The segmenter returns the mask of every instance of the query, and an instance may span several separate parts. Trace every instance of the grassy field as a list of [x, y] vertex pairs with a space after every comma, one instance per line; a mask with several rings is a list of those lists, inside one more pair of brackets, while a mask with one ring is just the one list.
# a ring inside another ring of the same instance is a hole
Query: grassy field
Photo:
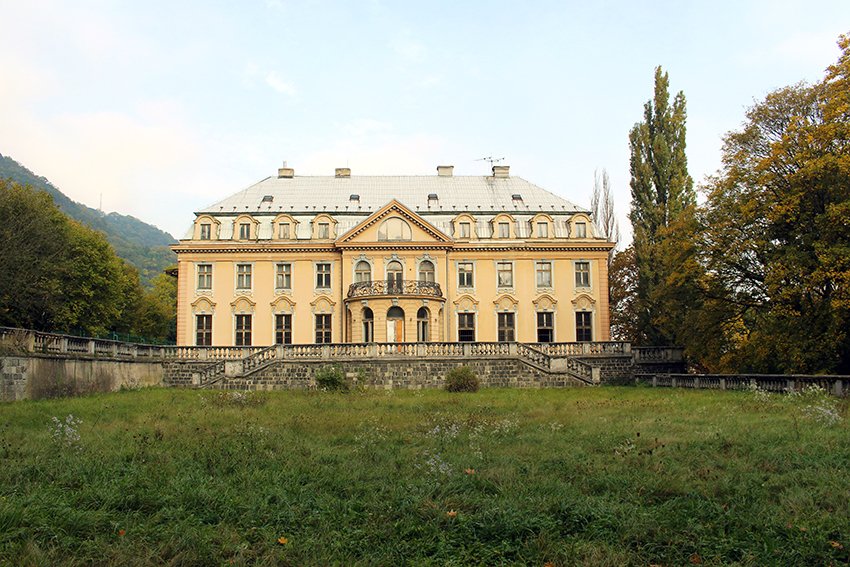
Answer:
[[259, 395], [156, 389], [81, 398], [0, 405], [0, 564], [207, 565], [576, 565], [846, 565], [850, 559], [850, 432], [847, 425], [847, 402], [821, 398], [792, 398], [750, 393], [612, 387], [534, 391], [486, 390], [476, 393], [376, 391], [342, 394], [299, 392]]

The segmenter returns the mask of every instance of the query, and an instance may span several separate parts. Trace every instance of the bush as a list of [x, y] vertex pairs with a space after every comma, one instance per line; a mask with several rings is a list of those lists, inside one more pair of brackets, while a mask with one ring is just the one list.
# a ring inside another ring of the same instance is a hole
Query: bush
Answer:
[[335, 366], [324, 366], [315, 373], [315, 380], [319, 389], [330, 391], [340, 391], [345, 392], [349, 390], [349, 385], [342, 370]]
[[477, 392], [480, 386], [480, 382], [477, 376], [473, 370], [466, 366], [461, 366], [448, 371], [445, 377], [445, 389], [450, 392]]

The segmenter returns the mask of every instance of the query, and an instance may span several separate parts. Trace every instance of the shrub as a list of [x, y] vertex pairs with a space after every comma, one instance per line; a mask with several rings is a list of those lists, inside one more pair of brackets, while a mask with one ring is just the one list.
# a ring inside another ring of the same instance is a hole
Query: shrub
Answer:
[[345, 392], [349, 390], [349, 385], [342, 370], [335, 366], [324, 366], [315, 373], [315, 380], [319, 389], [330, 391], [340, 391]]
[[470, 368], [466, 366], [462, 366], [450, 370], [445, 377], [445, 389], [450, 392], [477, 392], [480, 386], [480, 382], [474, 371]]

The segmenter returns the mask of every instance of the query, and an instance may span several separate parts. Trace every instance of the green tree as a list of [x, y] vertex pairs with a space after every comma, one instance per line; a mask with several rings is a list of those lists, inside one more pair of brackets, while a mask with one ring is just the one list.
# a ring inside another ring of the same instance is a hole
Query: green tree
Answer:
[[[665, 250], [677, 249], [696, 250], [689, 240], [692, 236], [668, 229], [686, 210], [692, 209], [696, 201], [692, 178], [687, 172], [686, 143], [686, 101], [683, 93], [679, 92], [670, 105], [668, 75], [659, 67], [655, 69], [654, 97], [644, 105], [644, 120], [634, 125], [629, 135], [632, 204], [630, 214], [633, 231], [634, 260], [636, 273], [635, 295], [633, 303], [636, 336], [635, 341], [641, 344], [658, 345], [680, 342], [681, 326], [667, 319], [668, 310], [679, 308], [673, 298], [693, 294], [692, 290], [675, 290], [667, 288], [678, 283], [694, 287], [693, 274], [684, 279], [673, 272], [678, 266], [663, 256]], [[672, 245], [664, 241], [673, 238], [682, 241]]]
[[830, 66], [823, 82], [813, 86], [801, 84], [777, 90], [749, 110], [744, 128], [725, 137], [722, 171], [708, 185], [708, 199], [704, 214], [703, 260], [713, 279], [712, 286], [734, 307], [725, 318], [725, 344], [720, 360], [732, 369], [789, 372], [850, 372], [850, 149], [850, 39], [843, 35], [839, 41], [842, 53], [837, 64]]

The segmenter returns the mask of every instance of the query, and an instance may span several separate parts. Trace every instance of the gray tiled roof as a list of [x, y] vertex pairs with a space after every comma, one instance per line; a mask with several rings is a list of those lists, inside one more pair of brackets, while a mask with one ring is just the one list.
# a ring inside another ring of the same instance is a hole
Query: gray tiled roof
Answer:
[[[474, 214], [503, 211], [515, 213], [529, 213], [542, 212], [566, 214], [587, 210], [519, 177], [498, 178], [491, 176], [352, 176], [350, 177], [310, 176], [296, 176], [292, 178], [269, 177], [229, 197], [197, 211], [198, 214], [279, 213], [316, 212], [370, 214], [393, 199], [422, 214], [451, 214], [467, 211]], [[429, 203], [428, 196], [433, 193], [439, 197], [438, 201]], [[359, 204], [348, 199], [353, 194], [359, 195]], [[516, 193], [522, 196], [521, 202], [512, 199]], [[271, 201], [262, 199], [271, 195]]]

